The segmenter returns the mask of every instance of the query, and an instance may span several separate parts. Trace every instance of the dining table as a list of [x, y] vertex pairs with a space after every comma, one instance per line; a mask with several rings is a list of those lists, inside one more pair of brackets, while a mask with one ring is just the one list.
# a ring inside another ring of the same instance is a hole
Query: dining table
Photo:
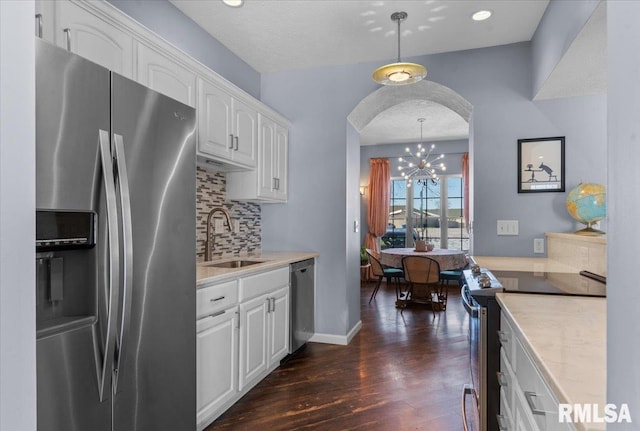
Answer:
[[466, 252], [461, 250], [443, 249], [436, 248], [430, 251], [417, 251], [413, 248], [389, 248], [380, 250], [380, 261], [382, 265], [397, 268], [402, 268], [402, 258], [406, 256], [423, 256], [428, 257], [438, 262], [441, 270], [454, 270], [464, 268], [468, 262]]

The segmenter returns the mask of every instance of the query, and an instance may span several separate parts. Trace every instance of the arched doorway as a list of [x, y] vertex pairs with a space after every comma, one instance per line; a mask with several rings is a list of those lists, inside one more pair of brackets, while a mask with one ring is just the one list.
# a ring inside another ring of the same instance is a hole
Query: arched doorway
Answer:
[[[355, 135], [363, 136], [363, 132], [384, 113], [412, 102], [427, 102], [432, 105], [440, 105], [443, 110], [457, 114], [468, 130], [469, 174], [469, 191], [473, 190], [473, 143], [472, 104], [452, 89], [432, 81], [425, 80], [408, 86], [396, 87], [384, 87], [380, 88], [363, 99], [347, 117], [350, 126], [354, 133], [348, 133], [348, 145], [355, 145], [360, 146], [360, 140], [351, 138]], [[469, 222], [473, 221], [473, 193], [468, 193]], [[363, 221], [363, 232], [366, 228], [366, 210], [363, 203], [361, 210]], [[473, 235], [469, 232], [469, 251], [473, 246]]]

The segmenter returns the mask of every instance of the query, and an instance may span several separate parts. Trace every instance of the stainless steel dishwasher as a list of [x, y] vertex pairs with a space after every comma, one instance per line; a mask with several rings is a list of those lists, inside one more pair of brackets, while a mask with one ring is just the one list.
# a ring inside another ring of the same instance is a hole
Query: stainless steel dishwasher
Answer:
[[291, 295], [290, 328], [290, 348], [289, 353], [292, 354], [302, 349], [314, 333], [314, 312], [315, 308], [314, 301], [315, 292], [314, 283], [314, 258], [290, 264], [290, 291]]

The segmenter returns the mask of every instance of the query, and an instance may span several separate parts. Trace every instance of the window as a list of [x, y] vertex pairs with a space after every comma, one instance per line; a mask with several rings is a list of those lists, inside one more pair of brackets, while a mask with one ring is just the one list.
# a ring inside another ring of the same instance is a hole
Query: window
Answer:
[[[469, 246], [469, 236], [464, 222], [463, 211], [463, 184], [461, 176], [443, 176], [438, 179], [424, 178], [413, 178], [411, 187], [407, 187], [405, 179], [392, 179], [391, 184], [389, 226], [385, 235], [382, 239], [382, 248], [399, 247], [413, 247], [415, 239], [422, 238], [433, 244], [437, 248], [468, 250]], [[412, 232], [411, 236], [405, 233]]]

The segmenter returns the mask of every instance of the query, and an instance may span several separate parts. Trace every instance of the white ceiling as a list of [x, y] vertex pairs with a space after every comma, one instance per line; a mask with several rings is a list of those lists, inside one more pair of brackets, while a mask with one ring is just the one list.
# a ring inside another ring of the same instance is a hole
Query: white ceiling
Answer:
[[[394, 63], [397, 55], [397, 25], [389, 18], [394, 11], [407, 11], [408, 19], [401, 24], [401, 59], [421, 55], [471, 49], [527, 41], [531, 39], [550, 0], [246, 0], [244, 6], [237, 8], [226, 7], [221, 0], [169, 0], [179, 9], [230, 50], [260, 73], [265, 73], [366, 62]], [[361, 133], [361, 143], [366, 144], [417, 142], [421, 132], [416, 118], [425, 117], [424, 141], [468, 138], [468, 125], [461, 117], [444, 106], [429, 102], [413, 102], [400, 105], [381, 113]], [[488, 21], [476, 22], [471, 19], [471, 14], [482, 9], [489, 9], [494, 13]]]

